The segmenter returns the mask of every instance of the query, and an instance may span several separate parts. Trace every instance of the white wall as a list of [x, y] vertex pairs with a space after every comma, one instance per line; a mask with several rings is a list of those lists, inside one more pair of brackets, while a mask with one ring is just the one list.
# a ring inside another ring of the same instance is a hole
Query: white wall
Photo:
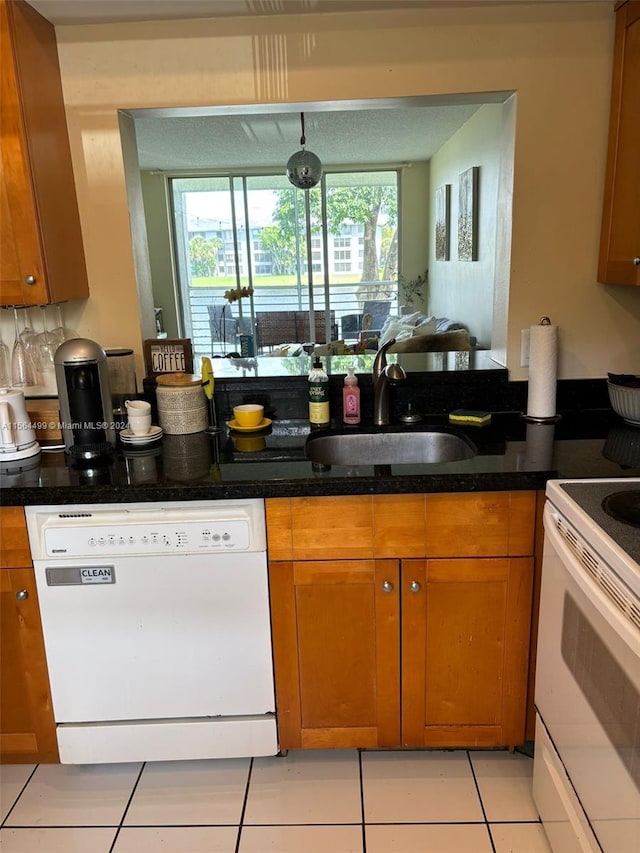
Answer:
[[[482, 106], [431, 159], [430, 234], [435, 235], [435, 191], [448, 183], [451, 187], [450, 224], [450, 256], [448, 261], [435, 259], [435, 238], [431, 240], [429, 270], [429, 312], [439, 317], [447, 316], [464, 324], [484, 349], [490, 347], [492, 335], [496, 240], [496, 215], [502, 127], [502, 104]], [[460, 174], [473, 166], [479, 167], [478, 197], [478, 257], [476, 261], [462, 261], [458, 259], [458, 223]]]
[[148, 242], [152, 287], [155, 305], [162, 308], [164, 327], [169, 338], [178, 338], [178, 312], [176, 296], [176, 285], [171, 250], [170, 220], [166, 181], [162, 174], [145, 171], [141, 175]]
[[512, 234], [505, 350], [512, 379], [527, 377], [519, 365], [520, 330], [546, 313], [561, 327], [560, 377], [602, 377], [606, 371], [640, 371], [640, 289], [603, 286], [595, 281], [605, 166], [614, 26], [612, 4], [571, 2], [366, 14], [340, 14], [60, 27], [58, 33], [63, 85], [92, 294], [77, 323], [110, 346], [115, 335], [140, 351], [141, 332], [117, 109], [322, 101], [517, 90]]
[[[429, 209], [428, 200], [430, 196], [430, 165], [428, 161], [420, 161], [403, 166], [401, 174], [400, 203], [400, 217], [401, 227], [399, 235], [399, 245], [400, 271], [404, 280], [410, 281], [425, 273], [429, 265]], [[415, 299], [412, 307], [416, 310], [427, 311], [427, 289], [423, 288], [420, 299]], [[400, 286], [400, 304], [404, 303]]]

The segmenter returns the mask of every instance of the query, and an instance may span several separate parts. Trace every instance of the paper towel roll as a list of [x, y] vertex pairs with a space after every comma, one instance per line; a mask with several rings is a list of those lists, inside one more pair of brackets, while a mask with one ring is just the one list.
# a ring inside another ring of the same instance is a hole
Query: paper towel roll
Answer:
[[529, 374], [528, 387], [527, 416], [540, 419], [554, 417], [556, 413], [556, 394], [558, 350], [558, 326], [551, 324], [548, 318], [543, 318], [540, 324], [531, 326], [530, 333]]

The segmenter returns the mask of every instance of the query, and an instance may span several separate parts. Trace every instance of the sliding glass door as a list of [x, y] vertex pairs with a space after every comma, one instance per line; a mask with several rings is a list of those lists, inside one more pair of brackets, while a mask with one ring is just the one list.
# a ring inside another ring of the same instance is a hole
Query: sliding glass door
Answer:
[[375, 330], [388, 314], [397, 312], [398, 178], [397, 171], [329, 172], [318, 186], [307, 192], [293, 188], [284, 175], [237, 175], [169, 178], [182, 335], [191, 338], [195, 354], [226, 354], [240, 351], [240, 335], [252, 335], [254, 348], [259, 352], [284, 344], [326, 341], [340, 337], [356, 341], [364, 325]]

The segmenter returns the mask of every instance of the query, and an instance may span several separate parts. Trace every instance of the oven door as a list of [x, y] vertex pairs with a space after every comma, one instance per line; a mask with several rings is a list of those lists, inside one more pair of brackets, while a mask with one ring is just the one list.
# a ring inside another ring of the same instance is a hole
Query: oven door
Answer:
[[544, 513], [545, 537], [542, 577], [536, 675], [536, 707], [596, 838], [604, 853], [638, 853], [640, 843], [640, 602], [547, 501]]

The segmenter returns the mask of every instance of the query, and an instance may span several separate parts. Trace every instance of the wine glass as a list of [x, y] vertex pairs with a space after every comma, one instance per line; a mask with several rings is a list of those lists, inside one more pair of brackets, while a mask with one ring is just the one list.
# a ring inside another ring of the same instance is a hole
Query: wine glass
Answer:
[[1, 322], [0, 323], [0, 387], [9, 387], [11, 384], [11, 357], [9, 348], [2, 339], [2, 335]]
[[60, 342], [48, 331], [46, 312], [46, 306], [40, 306], [42, 319], [43, 330], [40, 334], [36, 336], [37, 349], [42, 370], [54, 369], [54, 356]]
[[14, 305], [15, 340], [13, 346], [11, 361], [11, 373], [13, 386], [21, 387], [32, 386], [36, 384], [35, 373], [34, 367], [26, 345], [20, 336], [20, 332], [18, 324], [18, 314], [17, 307]]
[[20, 333], [20, 338], [23, 342], [31, 359], [36, 376], [41, 370], [41, 366], [39, 354], [37, 346], [37, 335], [31, 322], [30, 309], [25, 307], [23, 310], [23, 327]]
[[68, 340], [79, 337], [78, 332], [66, 326], [63, 321], [60, 304], [55, 304], [54, 307], [56, 314], [56, 320], [57, 324], [51, 332], [52, 336], [61, 343]]

